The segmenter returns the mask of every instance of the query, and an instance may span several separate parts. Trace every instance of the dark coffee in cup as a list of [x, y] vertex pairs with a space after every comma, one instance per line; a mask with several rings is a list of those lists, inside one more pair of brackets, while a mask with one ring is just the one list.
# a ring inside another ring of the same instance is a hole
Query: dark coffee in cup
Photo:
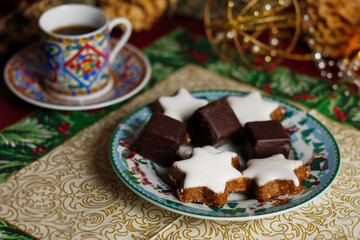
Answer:
[[66, 26], [58, 28], [52, 31], [54, 33], [65, 35], [80, 35], [89, 33], [94, 31], [98, 28], [96, 28], [92, 26], [78, 25], [73, 25], [71, 26]]

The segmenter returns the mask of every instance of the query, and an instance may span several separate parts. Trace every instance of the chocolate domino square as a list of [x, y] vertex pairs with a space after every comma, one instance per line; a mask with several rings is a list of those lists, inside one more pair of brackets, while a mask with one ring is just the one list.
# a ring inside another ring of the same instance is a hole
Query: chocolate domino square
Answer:
[[276, 120], [270, 120], [268, 121], [262, 121], [250, 122], [246, 123], [243, 129], [242, 136], [242, 140], [243, 144], [242, 148], [242, 152], [244, 156], [247, 160], [255, 158], [264, 158], [269, 157], [276, 154], [283, 154], [287, 159], [291, 149], [291, 143], [290, 138], [288, 134], [282, 125], [280, 121]]
[[188, 130], [191, 139], [191, 143], [196, 146], [213, 145], [220, 145], [222, 140], [228, 139], [234, 137], [240, 133], [242, 127], [235, 114], [228, 103], [225, 98], [222, 98], [206, 105], [196, 110], [190, 117], [187, 122]]
[[179, 121], [169, 117], [159, 112], [155, 112], [148, 121], [135, 141], [133, 149], [138, 153], [144, 157], [162, 166], [166, 167], [171, 166], [174, 161], [177, 160], [177, 151], [184, 139], [186, 132], [187, 127], [185, 123]]

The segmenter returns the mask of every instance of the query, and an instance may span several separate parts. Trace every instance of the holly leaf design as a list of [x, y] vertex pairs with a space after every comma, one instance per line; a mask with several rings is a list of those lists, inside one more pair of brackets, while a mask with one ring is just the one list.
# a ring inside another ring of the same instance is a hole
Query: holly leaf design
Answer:
[[155, 79], [156, 77], [156, 81], [159, 81], [164, 79], [171, 75], [175, 70], [173, 67], [169, 66], [167, 66], [159, 62], [155, 62], [152, 66], [152, 72]]
[[324, 80], [306, 75], [294, 72], [289, 69], [283, 67], [279, 67], [269, 73], [269, 77], [271, 80], [269, 86], [273, 89], [273, 93], [283, 97], [290, 97], [292, 98], [300, 95], [302, 100], [304, 100], [304, 104], [310, 107], [314, 105], [328, 95], [332, 90], [331, 85]]
[[145, 51], [148, 56], [155, 57], [161, 57], [161, 58], [165, 57], [170, 57], [172, 53], [178, 52], [182, 49], [180, 44], [172, 39], [167, 38], [163, 38], [159, 40], [152, 46], [152, 47], [145, 50]]
[[22, 168], [28, 164], [30, 163], [28, 161], [14, 160], [1, 160], [0, 163], [0, 183], [2, 182], [8, 177]]
[[54, 136], [54, 134], [46, 128], [43, 124], [39, 123], [37, 119], [29, 118], [24, 120], [7, 128], [6, 130], [0, 133], [0, 144], [3, 145], [10, 146], [14, 148], [17, 146], [25, 146], [31, 148], [35, 148], [39, 144], [43, 143]]
[[32, 154], [30, 153], [34, 152], [30, 149], [26, 148], [12, 148], [6, 147], [8, 148], [0, 148], [0, 154], [1, 158], [0, 160], [2, 161], [5, 159], [14, 159], [23, 161], [27, 161], [31, 162], [33, 159], [34, 158]]
[[159, 40], [150, 48], [145, 49], [144, 52], [147, 56], [151, 62], [162, 62], [168, 66], [175, 66], [179, 68], [187, 64], [187, 57], [183, 54], [184, 48], [179, 38], [186, 36], [182, 36], [181, 32], [175, 32], [168, 37]]
[[350, 117], [352, 121], [357, 122], [359, 122], [360, 124], [360, 114], [359, 107], [354, 107], [350, 109], [349, 113], [349, 117]]
[[348, 90], [345, 85], [341, 85], [337, 90], [332, 92], [329, 97], [323, 99], [320, 104], [317, 105], [316, 108], [319, 112], [327, 116], [336, 121], [339, 121], [343, 123], [351, 125], [359, 129], [360, 126], [360, 113], [359, 108], [360, 97], [354, 94], [347, 94]]
[[278, 90], [291, 96], [299, 93], [308, 91], [310, 88], [313, 82], [315, 82], [313, 78], [310, 77], [305, 75], [301, 75], [297, 74], [286, 68], [280, 67], [272, 71], [269, 75], [272, 81], [271, 80], [270, 86], [275, 89], [279, 89]]
[[269, 79], [268, 74], [265, 70], [261, 70], [251, 69], [253, 70], [248, 71], [245, 76], [244, 78], [244, 82], [253, 86], [260, 88], [265, 84], [269, 82]]
[[243, 67], [238, 67], [227, 63], [223, 61], [217, 61], [216, 63], [210, 64], [208, 65], [208, 69], [223, 76], [224, 76], [238, 80], [243, 81], [245, 81], [245, 75], [247, 74], [247, 70]]
[[2, 239], [21, 240], [34, 240], [36, 239], [32, 237], [21, 231], [4, 221], [5, 220], [0, 219], [0, 235]]

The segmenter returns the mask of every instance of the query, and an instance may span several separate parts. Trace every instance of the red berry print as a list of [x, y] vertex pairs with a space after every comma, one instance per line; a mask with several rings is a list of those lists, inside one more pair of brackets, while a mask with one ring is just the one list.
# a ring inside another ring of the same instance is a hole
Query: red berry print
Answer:
[[301, 99], [306, 101], [309, 100], [314, 100], [316, 99], [315, 95], [309, 94], [311, 95], [309, 95], [305, 93], [302, 93], [298, 95], [295, 95], [291, 98], [294, 100], [299, 100]]
[[61, 110], [60, 115], [70, 116], [71, 112], [69, 111], [62, 111]]
[[104, 108], [100, 108], [102, 109], [98, 109], [86, 110], [85, 113], [90, 114], [96, 115], [98, 112], [103, 113], [107, 112], [106, 111], [106, 109]]
[[346, 113], [342, 112], [341, 112], [338, 118], [340, 120], [338, 121], [344, 122], [346, 119]]
[[41, 147], [37, 147], [39, 148], [34, 148], [33, 151], [33, 153], [37, 154], [38, 153], [47, 151], [43, 148]]
[[274, 64], [273, 65], [269, 65], [271, 66], [266, 67], [266, 71], [268, 72], [272, 72], [275, 68], [276, 69], [277, 66]]
[[263, 63], [263, 60], [260, 58], [256, 58], [254, 61], [255, 68], [256, 67], [262, 67]]
[[308, 99], [313, 100], [316, 98], [315, 96], [311, 94], [312, 95], [308, 95]]
[[334, 106], [333, 108], [334, 114], [335, 116], [339, 116], [341, 111], [339, 107], [338, 106]]
[[337, 98], [337, 94], [335, 93], [329, 93], [328, 96], [329, 98], [333, 98], [333, 99]]
[[62, 122], [61, 125], [62, 128], [66, 130], [70, 129], [69, 123], [67, 122]]
[[264, 86], [263, 84], [263, 88], [267, 93], [271, 93], [272, 91], [272, 89], [269, 84], [265, 84]]
[[39, 152], [45, 152], [45, 149], [40, 147], [38, 149]]
[[67, 136], [71, 133], [67, 130], [70, 130], [71, 127], [68, 122], [64, 121], [64, 123], [63, 121], [57, 129], [57, 132], [61, 133], [63, 136]]
[[194, 50], [190, 50], [186, 52], [186, 54], [193, 57], [202, 64], [205, 64], [207, 60], [207, 56], [208, 58], [207, 54], [202, 54]]
[[346, 113], [341, 111], [340, 107], [336, 106], [334, 106], [333, 109], [334, 112], [334, 116], [336, 116], [338, 120], [342, 122], [346, 121]]
[[296, 95], [291, 98], [294, 100], [299, 100], [300, 98], [300, 96], [298, 95]]
[[307, 100], [307, 98], [308, 98], [306, 93], [301, 93], [300, 95], [303, 100]]

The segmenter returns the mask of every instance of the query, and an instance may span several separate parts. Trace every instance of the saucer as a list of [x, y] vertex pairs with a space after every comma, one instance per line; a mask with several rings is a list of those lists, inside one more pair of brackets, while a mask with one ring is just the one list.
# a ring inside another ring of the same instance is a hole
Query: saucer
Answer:
[[25, 101], [41, 107], [59, 110], [86, 110], [105, 107], [117, 103], [121, 102], [131, 97], [137, 93], [146, 85], [150, 78], [151, 74], [151, 68], [148, 58], [137, 48], [130, 44], [126, 44], [116, 58], [116, 62], [110, 65], [111, 73], [111, 77], [113, 81], [113, 87], [105, 94], [98, 98], [84, 99], [73, 98], [73, 99], [59, 97], [44, 89], [41, 83], [42, 79], [41, 50], [39, 44], [34, 44], [16, 53], [7, 63], [4, 70], [4, 78], [7, 85], [14, 94]]

